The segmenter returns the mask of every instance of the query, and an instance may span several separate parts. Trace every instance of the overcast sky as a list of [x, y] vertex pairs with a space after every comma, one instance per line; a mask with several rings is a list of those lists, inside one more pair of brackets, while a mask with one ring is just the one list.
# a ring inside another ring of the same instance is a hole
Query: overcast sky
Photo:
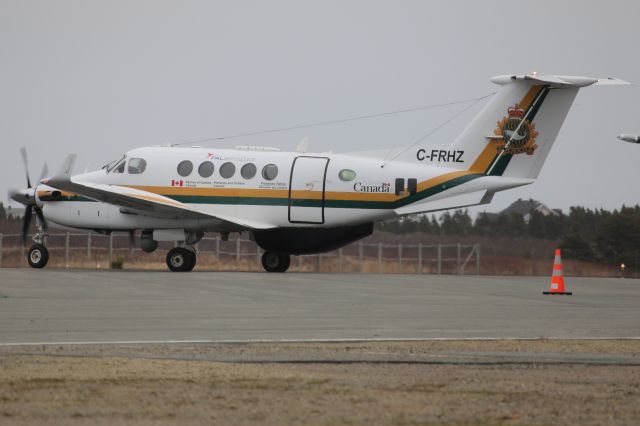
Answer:
[[[640, 84], [639, 1], [387, 1], [129, 1], [0, 1], [0, 199], [6, 199], [7, 189], [25, 187], [19, 147], [28, 147], [32, 180], [38, 177], [44, 160], [56, 171], [69, 151], [79, 153], [76, 171], [96, 168], [135, 147], [193, 140], [428, 105], [482, 96], [497, 89], [488, 79], [496, 74], [533, 72], [608, 77], [613, 76]], [[597, 87], [581, 90], [536, 184], [498, 194], [486, 211], [498, 211], [519, 197], [537, 199], [566, 211], [571, 204], [610, 209], [640, 203], [640, 146], [616, 140], [618, 133], [640, 133], [640, 87]], [[226, 141], [213, 146], [266, 145], [293, 150], [302, 137], [310, 137], [312, 150], [352, 151], [407, 145], [438, 125], [464, 106], [459, 106]], [[479, 104], [427, 140], [432, 143], [449, 143], [479, 110]]]

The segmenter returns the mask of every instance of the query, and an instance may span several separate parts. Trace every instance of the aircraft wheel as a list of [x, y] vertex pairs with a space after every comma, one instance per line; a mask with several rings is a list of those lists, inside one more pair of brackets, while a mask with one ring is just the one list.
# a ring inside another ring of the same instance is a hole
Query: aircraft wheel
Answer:
[[29, 265], [33, 268], [41, 268], [45, 267], [48, 262], [49, 257], [49, 253], [47, 248], [43, 245], [39, 244], [34, 244], [30, 249], [28, 253], [27, 258]]
[[285, 272], [289, 268], [290, 264], [290, 255], [272, 252], [265, 252], [262, 257], [262, 264], [264, 269], [268, 272]]
[[193, 270], [197, 262], [197, 255], [195, 249], [190, 247], [185, 248], [189, 254], [189, 263], [186, 268], [185, 271], [189, 271]]
[[171, 271], [176, 272], [187, 272], [192, 270], [195, 265], [196, 261], [196, 257], [195, 253], [183, 247], [175, 247], [170, 250], [167, 254], [166, 261], [167, 265]]

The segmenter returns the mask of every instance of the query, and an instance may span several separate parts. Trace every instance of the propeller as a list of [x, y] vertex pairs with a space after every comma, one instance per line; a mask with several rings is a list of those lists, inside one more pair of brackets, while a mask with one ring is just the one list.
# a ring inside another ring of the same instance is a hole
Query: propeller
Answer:
[[25, 209], [24, 216], [23, 215], [22, 233], [21, 240], [23, 245], [25, 245], [27, 236], [33, 213], [33, 206], [31, 205], [27, 205]]
[[[22, 147], [20, 151], [25, 171], [27, 183], [27, 189], [9, 191], [10, 198], [19, 203], [25, 205], [25, 210], [22, 227], [22, 243], [25, 244], [28, 231], [30, 226], [34, 211], [35, 211], [38, 221], [46, 231], [47, 225], [42, 209], [36, 204], [35, 190], [32, 186], [29, 174], [28, 163], [28, 158], [26, 148]], [[45, 163], [41, 172], [41, 176], [38, 182], [45, 178], [49, 171], [46, 163]]]
[[32, 187], [29, 174], [27, 152], [25, 146], [20, 149], [21, 156], [22, 158], [25, 171], [27, 183], [27, 188], [31, 188]]

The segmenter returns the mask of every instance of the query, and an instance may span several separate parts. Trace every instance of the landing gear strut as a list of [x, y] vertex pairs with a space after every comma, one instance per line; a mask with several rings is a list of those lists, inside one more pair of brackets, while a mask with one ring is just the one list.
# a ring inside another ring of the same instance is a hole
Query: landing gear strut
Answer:
[[264, 269], [268, 272], [285, 272], [289, 268], [291, 260], [289, 254], [285, 254], [266, 251], [262, 256], [262, 264]]
[[30, 266], [30, 267], [38, 269], [43, 268], [47, 265], [49, 258], [49, 252], [45, 245], [46, 235], [45, 228], [39, 216], [36, 216], [36, 233], [33, 238], [34, 244], [29, 250], [27, 256], [27, 260]]
[[189, 272], [195, 267], [197, 258], [195, 250], [189, 247], [176, 247], [169, 250], [166, 259], [167, 265], [172, 272]]

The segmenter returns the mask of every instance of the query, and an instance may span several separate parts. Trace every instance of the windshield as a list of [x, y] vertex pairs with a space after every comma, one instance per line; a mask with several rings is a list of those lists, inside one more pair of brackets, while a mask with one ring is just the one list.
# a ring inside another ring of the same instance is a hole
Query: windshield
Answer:
[[116, 160], [114, 160], [106, 164], [102, 167], [103, 171], [105, 168], [107, 173], [108, 173], [112, 171], [116, 166], [117, 165], [125, 160], [126, 156], [123, 155], [120, 159]]

